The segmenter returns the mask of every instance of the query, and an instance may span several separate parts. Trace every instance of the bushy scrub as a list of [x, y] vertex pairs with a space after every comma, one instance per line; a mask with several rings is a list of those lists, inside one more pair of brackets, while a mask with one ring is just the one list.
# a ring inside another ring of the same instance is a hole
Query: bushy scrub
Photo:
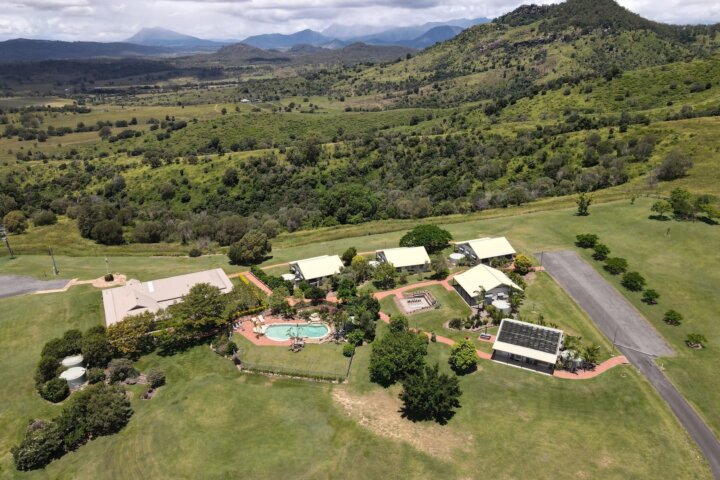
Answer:
[[69, 396], [70, 392], [67, 382], [63, 379], [59, 378], [54, 378], [43, 384], [39, 391], [41, 396], [46, 400], [55, 403], [61, 402]]
[[156, 368], [152, 368], [154, 369], [150, 369], [146, 375], [148, 385], [152, 388], [157, 388], [165, 384], [166, 378], [164, 373], [162, 369]]

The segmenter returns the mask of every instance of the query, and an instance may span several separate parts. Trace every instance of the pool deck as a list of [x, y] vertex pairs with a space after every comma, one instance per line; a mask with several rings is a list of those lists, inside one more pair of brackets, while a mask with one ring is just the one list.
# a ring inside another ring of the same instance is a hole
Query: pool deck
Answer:
[[[235, 334], [241, 335], [254, 344], [262, 346], [291, 346], [293, 342], [291, 339], [279, 341], [270, 339], [263, 334], [257, 334], [253, 332], [253, 324], [251, 315], [237, 320], [239, 327], [232, 329]], [[287, 325], [289, 327], [297, 325], [305, 325], [319, 322], [307, 322], [295, 319], [287, 320], [278, 316], [266, 315], [264, 317], [265, 321], [264, 325], [267, 326], [275, 324]], [[305, 338], [305, 344], [316, 344], [323, 343], [325, 337], [321, 339]], [[328, 325], [331, 330], [333, 329]]]

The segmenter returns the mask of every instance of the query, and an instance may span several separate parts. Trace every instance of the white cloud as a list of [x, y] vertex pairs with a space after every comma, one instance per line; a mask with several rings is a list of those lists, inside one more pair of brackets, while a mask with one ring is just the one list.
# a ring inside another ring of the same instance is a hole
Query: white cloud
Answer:
[[[0, 0], [0, 40], [19, 36], [71, 40], [78, 39], [108, 41], [125, 39], [143, 27], [159, 26], [206, 38], [227, 39], [242, 39], [253, 34], [279, 32], [289, 33], [306, 28], [322, 30], [332, 24], [394, 27], [455, 18], [495, 17], [531, 0], [125, 0], [119, 1], [97, 0]], [[646, 17], [659, 21], [678, 23], [708, 23], [720, 21], [720, 3], [716, 0], [619, 0], [622, 5]], [[535, 3], [550, 3], [554, 0], [535, 0]]]

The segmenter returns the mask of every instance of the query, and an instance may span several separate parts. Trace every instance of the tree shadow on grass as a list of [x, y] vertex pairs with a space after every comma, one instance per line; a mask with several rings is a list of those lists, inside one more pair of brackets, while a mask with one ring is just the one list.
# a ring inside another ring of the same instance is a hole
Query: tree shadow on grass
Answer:
[[665, 222], [671, 220], [671, 217], [667, 216], [653, 215], [649, 215], [648, 219]]

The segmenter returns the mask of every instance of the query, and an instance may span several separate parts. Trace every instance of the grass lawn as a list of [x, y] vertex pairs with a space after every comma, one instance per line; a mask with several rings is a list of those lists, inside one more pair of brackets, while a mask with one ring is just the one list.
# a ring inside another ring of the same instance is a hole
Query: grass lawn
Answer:
[[342, 346], [334, 343], [316, 344], [307, 344], [301, 352], [295, 353], [289, 350], [287, 346], [257, 346], [240, 335], [235, 335], [233, 339], [240, 349], [240, 359], [250, 368], [274, 371], [290, 375], [296, 373], [308, 375], [314, 374], [344, 377], [349, 365], [349, 358], [342, 355]]

